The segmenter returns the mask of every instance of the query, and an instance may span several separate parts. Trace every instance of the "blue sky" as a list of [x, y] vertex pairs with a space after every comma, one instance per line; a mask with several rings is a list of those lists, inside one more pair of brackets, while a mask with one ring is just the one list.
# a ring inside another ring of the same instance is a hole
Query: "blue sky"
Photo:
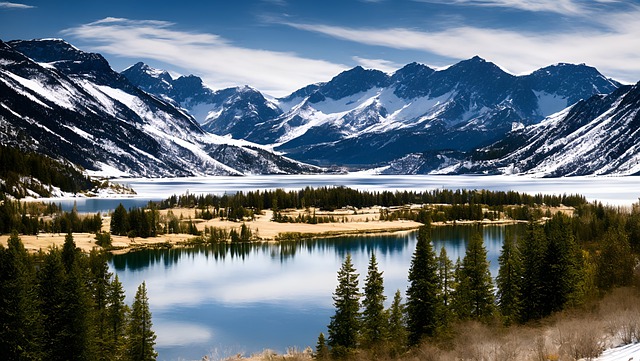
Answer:
[[358, 65], [390, 72], [413, 61], [436, 67], [445, 66], [478, 55], [515, 74], [523, 74], [557, 62], [584, 63], [597, 67], [604, 75], [629, 83], [640, 81], [640, 0], [447, 0], [297, 0], [171, 1], [26, 0], [13, 2], [0, 2], [0, 39], [63, 38], [83, 50], [103, 53], [115, 70], [120, 71], [138, 61], [179, 74], [196, 74], [214, 89], [247, 84], [274, 96], [285, 95], [307, 84], [328, 80], [341, 71]]

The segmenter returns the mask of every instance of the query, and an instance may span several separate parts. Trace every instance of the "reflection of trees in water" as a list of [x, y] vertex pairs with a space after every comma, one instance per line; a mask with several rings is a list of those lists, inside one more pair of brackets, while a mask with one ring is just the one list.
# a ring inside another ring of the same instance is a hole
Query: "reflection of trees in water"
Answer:
[[177, 263], [184, 257], [190, 257], [203, 256], [208, 259], [212, 257], [214, 260], [237, 259], [244, 260], [252, 253], [268, 255], [271, 259], [285, 262], [295, 257], [299, 252], [316, 253], [321, 254], [334, 251], [341, 256], [351, 253], [362, 252], [366, 254], [373, 252], [384, 255], [401, 252], [408, 246], [411, 239], [416, 237], [412, 234], [342, 237], [322, 239], [311, 239], [296, 241], [284, 241], [276, 243], [223, 243], [207, 245], [196, 245], [188, 247], [165, 249], [145, 249], [121, 255], [116, 255], [112, 257], [111, 261], [115, 269], [119, 271], [126, 270], [139, 270], [162, 263], [166, 268]]
[[[354, 254], [358, 253], [369, 254], [375, 251], [378, 256], [399, 253], [404, 251], [415, 242], [415, 233], [341, 237], [292, 241], [284, 241], [276, 243], [223, 243], [208, 245], [197, 245], [189, 247], [165, 249], [147, 249], [114, 256], [111, 261], [116, 270], [121, 271], [126, 269], [133, 270], [143, 269], [161, 263], [167, 268], [185, 257], [203, 256], [207, 259], [211, 258], [215, 260], [238, 259], [244, 261], [253, 253], [257, 255], [266, 255], [273, 260], [284, 262], [292, 259], [301, 252], [316, 254], [320, 257], [324, 254], [334, 252], [342, 257], [349, 253]], [[474, 230], [481, 229], [486, 247], [489, 254], [497, 259], [507, 228], [515, 226], [508, 225], [479, 227], [481, 226], [460, 225], [456, 226], [440, 226], [432, 228], [432, 241], [437, 252], [445, 245], [450, 258], [454, 261], [458, 256], [463, 257], [466, 249], [466, 245]], [[516, 225], [516, 231], [524, 227], [521, 225]], [[492, 260], [492, 268], [497, 265], [496, 261]]]

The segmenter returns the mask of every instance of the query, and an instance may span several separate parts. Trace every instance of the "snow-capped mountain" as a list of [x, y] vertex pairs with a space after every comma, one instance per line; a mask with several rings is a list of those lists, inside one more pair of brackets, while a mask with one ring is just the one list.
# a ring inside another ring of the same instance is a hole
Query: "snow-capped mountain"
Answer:
[[[621, 85], [603, 76], [594, 68], [584, 65], [558, 64], [541, 69], [524, 76], [511, 75], [492, 63], [475, 56], [439, 71], [417, 63], [409, 64], [392, 74], [357, 67], [339, 74], [328, 82], [309, 85], [285, 97], [264, 103], [261, 96], [250, 102], [247, 96], [232, 92], [228, 100], [217, 103], [233, 104], [233, 107], [212, 107], [207, 116], [207, 128], [219, 134], [227, 134], [261, 144], [271, 144], [293, 158], [322, 165], [348, 165], [371, 166], [403, 157], [408, 154], [449, 150], [468, 151], [498, 140], [514, 128], [538, 123], [545, 117], [561, 110], [581, 99], [585, 99], [595, 94], [608, 94]], [[233, 118], [221, 110], [233, 109]], [[268, 109], [269, 114], [263, 113], [262, 109]], [[257, 104], [267, 104], [259, 109]]]
[[188, 111], [201, 125], [204, 130], [220, 135], [229, 135], [237, 139], [244, 139], [253, 129], [253, 125], [278, 117], [282, 112], [274, 103], [268, 100], [257, 90], [249, 86], [235, 87], [215, 91], [204, 84], [201, 78], [193, 75], [179, 77], [175, 79], [166, 71], [155, 69], [141, 62], [140, 62], [124, 70], [121, 74], [135, 85], [150, 93], [172, 102]]
[[623, 86], [609, 95], [596, 95], [586, 100], [581, 100], [574, 105], [545, 119], [541, 123], [511, 132], [503, 139], [490, 146], [477, 150], [472, 158], [440, 170], [439, 173], [484, 173], [529, 174], [554, 177], [561, 176], [617, 174], [615, 175], [640, 175], [640, 83], [633, 86]]
[[315, 172], [319, 170], [277, 155], [263, 147], [251, 143], [213, 135], [204, 131], [190, 114], [161, 98], [150, 95], [113, 70], [101, 55], [84, 52], [61, 40], [41, 40], [0, 42], [0, 140], [5, 144], [35, 151], [59, 159], [65, 159], [91, 170], [114, 175], [149, 176], [223, 175], [237, 175], [251, 173], [290, 173]]

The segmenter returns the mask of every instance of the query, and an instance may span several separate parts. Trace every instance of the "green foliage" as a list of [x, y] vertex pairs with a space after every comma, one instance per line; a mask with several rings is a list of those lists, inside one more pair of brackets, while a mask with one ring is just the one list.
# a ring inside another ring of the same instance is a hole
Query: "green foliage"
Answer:
[[[34, 257], [28, 255], [18, 236], [14, 234], [9, 240], [7, 248], [0, 246], [0, 350], [3, 360], [112, 360], [123, 359], [124, 341], [131, 338], [123, 332], [129, 319], [122, 286], [117, 277], [112, 282], [105, 254], [94, 251], [88, 256], [77, 249], [71, 235], [67, 235], [63, 249], [53, 248]], [[150, 319], [148, 314], [147, 319], [150, 328]]]
[[16, 232], [9, 237], [7, 250], [0, 244], [0, 355], [7, 360], [30, 360], [38, 358], [37, 347], [35, 343], [38, 330], [37, 325], [38, 314], [35, 291], [35, 277], [32, 259], [28, 255]]
[[635, 262], [631, 249], [628, 236], [621, 228], [610, 229], [604, 236], [601, 243], [602, 249], [597, 258], [596, 282], [599, 289], [604, 290], [609, 290], [615, 286], [625, 286], [631, 283], [633, 276], [633, 269]]
[[358, 288], [358, 274], [353, 266], [350, 253], [348, 254], [337, 275], [338, 285], [333, 295], [335, 313], [331, 318], [328, 328], [328, 344], [331, 349], [332, 356], [339, 358], [345, 357], [355, 350], [357, 346], [358, 335], [360, 330], [359, 317], [360, 319], [359, 305], [360, 294]]
[[378, 271], [378, 266], [375, 254], [372, 254], [370, 260], [364, 288], [364, 297], [362, 303], [363, 307], [361, 329], [362, 339], [362, 343], [364, 347], [372, 348], [376, 345], [380, 345], [386, 338], [387, 330], [387, 317], [384, 311], [384, 303], [385, 299], [382, 272]]
[[130, 319], [129, 318], [126, 334], [127, 338], [125, 356], [127, 360], [134, 361], [152, 361], [156, 359], [157, 355], [154, 348], [156, 336], [152, 329], [151, 313], [149, 309], [149, 304], [145, 281], [138, 288], [131, 310]]
[[453, 318], [453, 314], [451, 304], [452, 295], [456, 287], [455, 283], [454, 266], [452, 261], [448, 257], [445, 247], [442, 247], [439, 255], [437, 258], [437, 265], [438, 287], [439, 293], [438, 297], [439, 301], [439, 309], [438, 314], [439, 318], [438, 323], [438, 333], [443, 334], [448, 331]]
[[388, 342], [390, 351], [392, 356], [396, 356], [400, 354], [404, 351], [407, 340], [406, 317], [404, 304], [402, 302], [402, 298], [400, 290], [397, 290], [394, 296], [391, 306], [387, 311], [388, 317]]
[[4, 180], [0, 185], [0, 194], [20, 198], [27, 196], [27, 189], [33, 190], [41, 196], [50, 197], [52, 191], [51, 186], [57, 187], [66, 192], [78, 192], [91, 189], [93, 185], [89, 177], [85, 176], [81, 169], [68, 163], [61, 162], [45, 156], [30, 152], [25, 152], [19, 149], [8, 147], [0, 144], [0, 179]]
[[496, 295], [498, 308], [505, 324], [507, 326], [519, 321], [521, 303], [520, 280], [522, 274], [520, 254], [512, 234], [507, 233], [503, 245], [498, 261], [500, 266], [496, 280], [497, 288], [497, 293]]
[[324, 334], [320, 332], [318, 339], [316, 347], [316, 351], [315, 358], [318, 360], [327, 360], [329, 357], [329, 352], [325, 338]]
[[486, 255], [488, 255], [483, 243], [482, 235], [476, 232], [471, 237], [467, 245], [466, 253], [459, 270], [459, 278], [457, 286], [453, 296], [456, 300], [457, 307], [456, 311], [458, 318], [463, 319], [485, 320], [493, 315], [494, 307], [494, 300], [492, 280]]
[[408, 276], [409, 285], [407, 291], [407, 305], [406, 303], [407, 317], [408, 339], [410, 345], [417, 345], [425, 335], [430, 337], [435, 335], [438, 324], [438, 296], [439, 292], [438, 287], [437, 265], [434, 252], [430, 240], [430, 231], [427, 226], [423, 226], [418, 231], [418, 235], [416, 249], [413, 255]]

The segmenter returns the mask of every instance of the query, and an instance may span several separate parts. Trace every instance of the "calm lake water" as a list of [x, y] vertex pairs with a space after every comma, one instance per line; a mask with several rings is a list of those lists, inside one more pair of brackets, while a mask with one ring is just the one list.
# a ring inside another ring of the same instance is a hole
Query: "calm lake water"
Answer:
[[511, 190], [533, 194], [539, 193], [548, 194], [578, 193], [583, 195], [590, 201], [600, 201], [605, 204], [618, 205], [629, 205], [640, 198], [640, 177], [579, 177], [542, 179], [523, 176], [454, 176], [420, 175], [390, 176], [357, 173], [342, 175], [276, 175], [236, 177], [221, 176], [217, 177], [159, 178], [116, 179], [115, 181], [131, 187], [137, 192], [137, 196], [112, 198], [84, 198], [48, 199], [61, 204], [65, 210], [70, 210], [75, 204], [80, 212], [108, 212], [121, 203], [127, 208], [145, 205], [148, 201], [165, 199], [171, 195], [184, 193], [203, 194], [211, 193], [219, 195], [241, 191], [262, 190], [281, 188], [288, 190], [296, 190], [309, 186], [313, 187], [332, 186], [345, 186], [361, 190], [376, 191], [388, 190], [392, 191], [399, 190], [426, 191], [440, 188], [453, 189], [482, 189], [507, 191]]
[[[415, 233], [408, 233], [379, 236], [335, 238], [276, 244], [246, 244], [199, 247], [190, 249], [148, 250], [113, 257], [109, 265], [117, 273], [125, 288], [130, 302], [139, 283], [146, 280], [157, 341], [158, 360], [199, 360], [206, 355], [217, 359], [239, 353], [250, 354], [269, 348], [281, 353], [289, 347], [296, 347], [301, 350], [308, 346], [314, 347], [319, 333], [325, 332], [333, 311], [332, 294], [337, 284], [336, 274], [347, 254], [351, 254], [356, 268], [360, 274], [360, 286], [363, 286], [370, 254], [375, 251], [380, 270], [384, 272], [385, 290], [388, 306], [396, 290], [406, 291], [407, 274], [416, 242]], [[445, 247], [451, 260], [464, 256], [466, 243], [474, 229], [482, 231], [494, 277], [497, 272], [497, 261], [506, 230], [515, 226], [449, 226], [433, 228], [432, 238], [435, 250]]]

